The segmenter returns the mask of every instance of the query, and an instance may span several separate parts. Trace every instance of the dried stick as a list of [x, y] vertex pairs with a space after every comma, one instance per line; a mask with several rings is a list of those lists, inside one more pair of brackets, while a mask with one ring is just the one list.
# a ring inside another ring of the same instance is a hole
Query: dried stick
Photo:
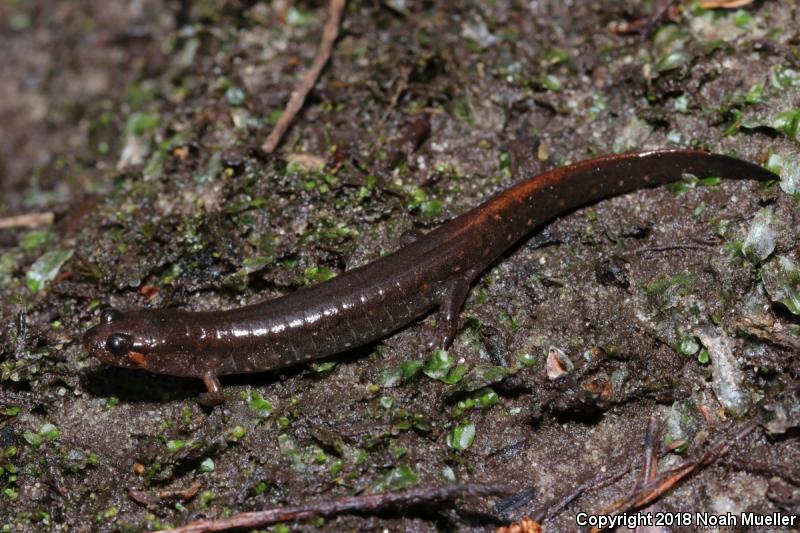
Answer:
[[449, 501], [459, 497], [500, 495], [506, 493], [507, 489], [498, 485], [470, 484], [461, 484], [438, 487], [419, 488], [400, 492], [341, 498], [337, 500], [314, 502], [297, 506], [277, 507], [260, 511], [241, 513], [224, 519], [198, 520], [174, 529], [164, 530], [165, 533], [200, 533], [225, 531], [236, 528], [251, 529], [282, 522], [303, 520], [319, 516], [325, 517], [352, 512], [373, 512], [399, 505], [409, 506], [422, 504], [429, 505], [436, 502]]
[[31, 213], [7, 217], [0, 219], [0, 229], [10, 229], [20, 227], [24, 227], [33, 229], [51, 224], [54, 218], [54, 214], [51, 212], [44, 212], [42, 213]]
[[321, 41], [317, 52], [311, 66], [306, 72], [299, 86], [293, 91], [282, 115], [262, 146], [263, 151], [271, 154], [277, 147], [288, 128], [303, 105], [308, 94], [314, 86], [323, 68], [331, 56], [333, 45], [338, 35], [341, 16], [347, 0], [330, 0], [328, 18], [324, 27]]

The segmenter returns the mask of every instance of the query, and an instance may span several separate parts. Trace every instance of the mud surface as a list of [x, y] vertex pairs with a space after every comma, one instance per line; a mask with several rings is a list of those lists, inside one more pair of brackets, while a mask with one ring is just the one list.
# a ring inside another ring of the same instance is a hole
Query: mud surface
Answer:
[[[546, 531], [575, 531], [575, 513], [600, 511], [631, 492], [640, 480], [648, 420], [656, 417], [658, 445], [686, 441], [660, 461], [659, 471], [702, 454], [752, 420], [760, 424], [726, 456], [686, 478], [659, 498], [652, 511], [796, 513], [800, 510], [800, 447], [797, 442], [800, 321], [797, 191], [800, 187], [800, 11], [797, 1], [756, 2], [742, 10], [661, 9], [662, 2], [353, 2], [348, 6], [334, 56], [276, 156], [257, 150], [314, 53], [325, 16], [325, 3], [229, 1], [4, 1], [0, 5], [0, 219], [30, 213], [53, 212], [50, 227], [0, 229], [0, 519], [4, 531], [140, 531], [272, 506], [455, 482], [502, 483], [513, 496], [285, 524], [298, 530], [490, 530], [531, 515], [584, 484], [631, 464], [630, 472], [582, 495], [547, 519]], [[228, 308], [292, 292], [397, 249], [406, 230], [431, 228], [526, 175], [600, 154], [670, 146], [702, 148], [770, 165], [783, 175], [781, 184], [685, 179], [674, 185], [618, 197], [570, 214], [513, 248], [478, 279], [464, 308], [462, 329], [447, 355], [433, 361], [422, 345], [431, 317], [372, 345], [300, 368], [223, 379], [227, 403], [211, 410], [197, 404], [201, 382], [107, 367], [89, 357], [78, 340], [106, 304], [125, 309], [174, 306], [195, 310]], [[197, 489], [192, 499], [158, 498], [159, 491]], [[547, 378], [556, 357], [568, 371], [558, 379]], [[129, 490], [146, 494], [149, 506], [129, 496]]]

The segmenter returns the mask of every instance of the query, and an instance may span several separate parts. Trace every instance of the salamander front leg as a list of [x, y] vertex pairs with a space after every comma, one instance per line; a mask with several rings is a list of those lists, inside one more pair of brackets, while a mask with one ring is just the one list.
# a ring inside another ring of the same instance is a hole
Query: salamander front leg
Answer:
[[445, 349], [449, 347], [453, 340], [458, 330], [460, 311], [468, 294], [472, 278], [468, 279], [460, 279], [452, 281], [442, 295], [440, 302], [439, 310], [436, 316], [436, 328], [432, 337], [428, 344], [428, 349]]
[[211, 407], [218, 405], [224, 402], [224, 398], [222, 392], [222, 388], [218, 378], [215, 374], [208, 372], [202, 377], [203, 381], [207, 388], [207, 393], [200, 394], [198, 400], [203, 406]]

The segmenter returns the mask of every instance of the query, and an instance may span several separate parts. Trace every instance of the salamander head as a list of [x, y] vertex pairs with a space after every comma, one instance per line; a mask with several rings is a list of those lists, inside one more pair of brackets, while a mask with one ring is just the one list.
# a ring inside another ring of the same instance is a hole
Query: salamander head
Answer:
[[151, 372], [181, 376], [201, 377], [209, 370], [203, 366], [214, 363], [213, 359], [196, 357], [196, 352], [192, 347], [193, 336], [182, 320], [183, 313], [175, 310], [146, 310], [124, 313], [114, 309], [106, 308], [101, 313], [101, 323], [85, 332], [83, 339], [83, 344], [91, 355], [103, 362], [116, 366], [128, 368], [140, 368]]
[[147, 331], [146, 322], [139, 313], [126, 317], [117, 309], [107, 308], [101, 312], [101, 323], [86, 331], [83, 337], [83, 344], [92, 356], [108, 364], [128, 368], [141, 368], [148, 369], [148, 356], [151, 349], [150, 343], [137, 332]]

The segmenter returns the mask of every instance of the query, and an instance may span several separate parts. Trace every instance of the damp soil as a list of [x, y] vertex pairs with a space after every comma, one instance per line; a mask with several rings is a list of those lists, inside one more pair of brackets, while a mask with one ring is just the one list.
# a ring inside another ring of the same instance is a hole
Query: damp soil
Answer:
[[[796, 1], [754, 2], [740, 9], [703, 10], [693, 2], [423, 2], [415, 0], [349, 3], [332, 59], [276, 155], [258, 149], [314, 54], [327, 9], [324, 2], [186, 1], [5, 1], [0, 4], [0, 195], [0, 219], [31, 213], [53, 213], [52, 225], [0, 229], [0, 527], [5, 531], [142, 531], [275, 506], [457, 482], [501, 484], [510, 495], [283, 524], [271, 530], [491, 530], [535, 514], [583, 485], [594, 487], [546, 518], [545, 531], [574, 531], [577, 512], [598, 513], [632, 492], [640, 481], [648, 421], [657, 423], [656, 447], [681, 443], [658, 463], [660, 471], [704, 453], [750, 421], [759, 425], [722, 458], [665, 491], [648, 511], [797, 513], [800, 508], [798, 259], [800, 119], [800, 7]], [[400, 247], [408, 230], [426, 231], [522, 178], [567, 163], [613, 152], [687, 146], [729, 154], [775, 168], [785, 180], [772, 184], [685, 177], [672, 186], [628, 194], [568, 214], [508, 251], [477, 280], [464, 307], [460, 332], [446, 355], [422, 348], [431, 316], [372, 345], [301, 367], [222, 379], [227, 402], [211, 410], [197, 403], [202, 382], [110, 367], [90, 358], [79, 340], [103, 307], [223, 309], [272, 298], [324, 280]], [[591, 481], [631, 464], [629, 473], [596, 488]], [[158, 498], [159, 492], [191, 489], [192, 498]]]

